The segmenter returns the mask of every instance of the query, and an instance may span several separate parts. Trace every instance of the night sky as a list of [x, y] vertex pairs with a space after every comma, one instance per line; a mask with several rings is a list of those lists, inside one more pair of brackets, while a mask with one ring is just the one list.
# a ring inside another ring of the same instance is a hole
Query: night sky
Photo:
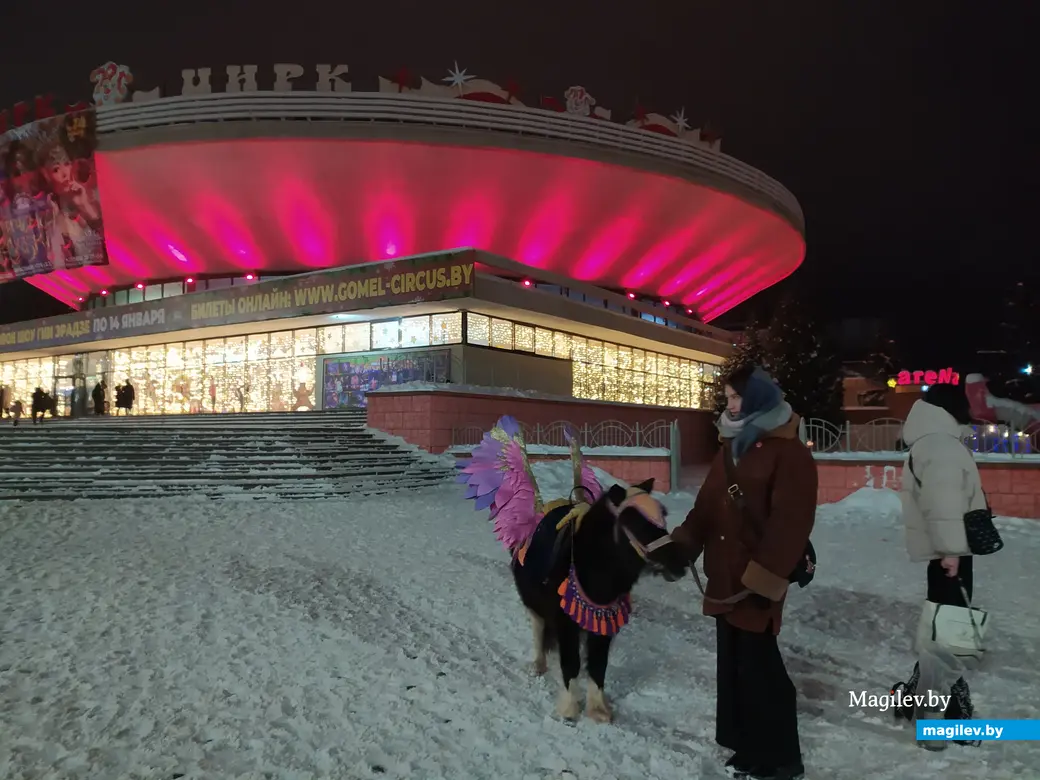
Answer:
[[[255, 63], [263, 74], [275, 62], [348, 63], [356, 90], [375, 90], [377, 75], [391, 76], [402, 67], [438, 82], [455, 60], [472, 74], [503, 84], [514, 78], [528, 104], [580, 83], [624, 122], [638, 103], [667, 116], [683, 106], [694, 128], [709, 120], [723, 131], [723, 150], [778, 179], [797, 195], [806, 213], [808, 254], [804, 265], [782, 288], [804, 299], [823, 321], [848, 316], [882, 317], [908, 358], [927, 368], [962, 362], [996, 319], [1002, 292], [1016, 280], [1037, 279], [1035, 251], [1025, 238], [1026, 210], [1036, 204], [1036, 143], [1028, 156], [1025, 138], [1036, 134], [1035, 112], [1023, 106], [1036, 99], [1025, 35], [1039, 20], [1035, 4], [854, 0], [713, 0], [709, 2], [489, 2], [340, 4], [247, 2], [58, 4], [5, 2], [0, 12], [3, 107], [48, 91], [65, 100], [90, 99], [89, 71], [110, 59], [130, 66], [141, 89], [162, 84], [167, 95], [179, 91], [180, 68]], [[0, 320], [39, 316], [39, 298], [26, 283], [13, 283], [0, 287]]]

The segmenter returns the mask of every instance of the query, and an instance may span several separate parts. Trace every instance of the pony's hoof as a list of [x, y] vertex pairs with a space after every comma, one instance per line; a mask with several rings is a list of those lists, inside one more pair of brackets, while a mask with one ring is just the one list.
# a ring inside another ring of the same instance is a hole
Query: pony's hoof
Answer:
[[579, 702], [573, 691], [573, 681], [570, 689], [566, 688], [561, 691], [557, 702], [556, 711], [558, 716], [567, 720], [577, 720], [580, 716], [581, 710]]
[[606, 724], [612, 722], [613, 717], [611, 709], [602, 690], [593, 683], [589, 687], [587, 701], [586, 714], [588, 718], [597, 723]]
[[541, 659], [537, 659], [531, 663], [531, 673], [536, 677], [544, 676], [548, 672], [547, 660], [543, 658]]

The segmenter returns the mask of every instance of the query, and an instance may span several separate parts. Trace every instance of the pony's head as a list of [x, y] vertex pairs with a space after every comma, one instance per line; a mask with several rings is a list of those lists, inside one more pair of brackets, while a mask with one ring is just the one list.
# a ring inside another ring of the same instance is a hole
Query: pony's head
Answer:
[[684, 576], [688, 562], [677, 545], [672, 542], [667, 526], [667, 510], [652, 494], [654, 479], [652, 478], [627, 489], [615, 484], [605, 492], [601, 500], [605, 501], [614, 519], [614, 532], [615, 542], [630, 547], [638, 559], [637, 566], [648, 567], [651, 573], [660, 575], [669, 581], [674, 581]]

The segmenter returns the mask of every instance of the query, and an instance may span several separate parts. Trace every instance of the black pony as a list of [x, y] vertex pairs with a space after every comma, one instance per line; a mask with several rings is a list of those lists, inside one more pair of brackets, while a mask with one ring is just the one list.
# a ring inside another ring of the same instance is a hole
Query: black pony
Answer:
[[596, 722], [609, 722], [613, 715], [604, 693], [610, 646], [616, 633], [628, 620], [631, 590], [644, 570], [660, 574], [670, 581], [683, 577], [688, 562], [671, 540], [663, 521], [667, 512], [651, 495], [653, 479], [629, 489], [614, 485], [590, 505], [569, 502], [548, 511], [521, 555], [514, 556], [511, 567], [517, 590], [530, 615], [533, 629], [535, 674], [547, 672], [547, 651], [558, 648], [563, 685], [556, 709], [561, 718], [574, 719], [581, 713], [576, 681], [581, 667], [580, 647], [582, 635], [586, 638], [586, 666], [590, 678], [585, 713]]
[[[653, 479], [627, 489], [616, 484], [605, 490], [592, 469], [583, 463], [580, 445], [570, 431], [564, 432], [569, 443], [574, 487], [569, 497], [543, 503], [527, 454], [521, 426], [514, 418], [505, 415], [474, 449], [469, 460], [458, 464], [461, 471], [457, 481], [467, 485], [466, 497], [474, 500], [478, 510], [489, 509], [497, 537], [512, 556], [512, 572], [521, 600], [528, 609], [534, 632], [535, 674], [544, 674], [547, 669], [546, 651], [558, 646], [564, 687], [558, 705], [559, 714], [572, 720], [580, 714], [575, 682], [580, 670], [580, 636], [586, 635], [590, 682], [586, 713], [595, 721], [608, 722], [612, 716], [603, 692], [610, 645], [614, 636], [628, 621], [631, 608], [630, 591], [641, 574], [647, 568], [672, 580], [682, 577], [688, 563], [667, 532], [665, 507], [652, 496]], [[583, 491], [587, 501], [573, 499], [577, 491]]]

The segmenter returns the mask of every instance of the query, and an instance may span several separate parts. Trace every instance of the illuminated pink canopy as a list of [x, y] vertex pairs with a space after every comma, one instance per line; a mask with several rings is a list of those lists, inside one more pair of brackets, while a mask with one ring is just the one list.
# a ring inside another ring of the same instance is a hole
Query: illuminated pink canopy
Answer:
[[370, 140], [267, 139], [168, 144], [99, 153], [97, 162], [110, 265], [28, 278], [33, 285], [72, 305], [91, 292], [147, 280], [240, 272], [306, 270], [463, 247], [474, 247], [575, 278], [638, 291], [683, 303], [708, 321], [793, 272], [803, 260], [806, 245], [800, 233], [781, 216], [705, 186], [616, 165], [536, 152]]

